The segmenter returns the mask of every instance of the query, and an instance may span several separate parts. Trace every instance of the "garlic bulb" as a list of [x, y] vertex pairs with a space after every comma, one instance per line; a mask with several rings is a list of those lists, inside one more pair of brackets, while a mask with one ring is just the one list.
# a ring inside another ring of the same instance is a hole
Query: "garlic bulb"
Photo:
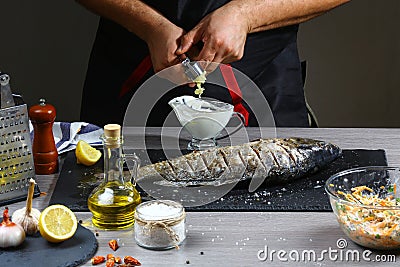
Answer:
[[12, 216], [13, 222], [17, 223], [17, 224], [21, 225], [27, 235], [32, 235], [38, 232], [39, 230], [39, 218], [41, 213], [39, 210], [32, 208], [32, 201], [34, 192], [35, 182], [33, 179], [30, 179], [30, 185], [27, 198], [26, 207], [19, 209], [14, 212]]
[[0, 225], [0, 247], [2, 248], [13, 247], [20, 245], [25, 239], [25, 233], [21, 226], [11, 221], [8, 214], [8, 209], [6, 208], [3, 213], [3, 220]]

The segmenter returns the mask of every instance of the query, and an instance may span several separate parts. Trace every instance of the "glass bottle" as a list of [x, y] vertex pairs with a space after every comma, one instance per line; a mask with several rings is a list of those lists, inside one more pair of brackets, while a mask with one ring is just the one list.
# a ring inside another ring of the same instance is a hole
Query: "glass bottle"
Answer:
[[[101, 138], [103, 142], [104, 152], [104, 181], [90, 193], [88, 200], [88, 209], [93, 213], [92, 221], [95, 226], [104, 229], [116, 230], [123, 229], [133, 226], [134, 222], [134, 215], [136, 207], [141, 201], [141, 197], [131, 180], [136, 178], [136, 172], [139, 165], [139, 159], [134, 155], [129, 155], [129, 158], [122, 153], [122, 147], [123, 139], [121, 135], [121, 127], [117, 124], [109, 124], [104, 127], [104, 134]], [[131, 160], [134, 164], [132, 179], [124, 177], [123, 166], [125, 160]]]

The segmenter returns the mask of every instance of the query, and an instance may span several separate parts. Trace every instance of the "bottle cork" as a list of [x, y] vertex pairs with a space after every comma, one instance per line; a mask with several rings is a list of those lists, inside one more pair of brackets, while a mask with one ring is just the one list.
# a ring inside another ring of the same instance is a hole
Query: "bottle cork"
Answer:
[[53, 134], [52, 129], [55, 119], [56, 115], [56, 111], [54, 106], [46, 103], [44, 99], [40, 99], [40, 104], [32, 106], [29, 110], [29, 116], [34, 128], [34, 135], [32, 149], [36, 174], [52, 174], [58, 172], [58, 153], [56, 148]]
[[118, 124], [108, 124], [104, 126], [104, 135], [107, 137], [115, 138], [119, 138], [120, 136], [121, 130], [121, 126]]
[[121, 126], [118, 124], [108, 124], [104, 126], [104, 135], [106, 143], [106, 145], [110, 148], [116, 148], [120, 146], [121, 144]]

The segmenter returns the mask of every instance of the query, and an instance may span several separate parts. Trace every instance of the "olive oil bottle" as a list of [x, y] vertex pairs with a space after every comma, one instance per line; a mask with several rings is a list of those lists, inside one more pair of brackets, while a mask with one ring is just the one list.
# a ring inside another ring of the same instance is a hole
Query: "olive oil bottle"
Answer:
[[[90, 193], [88, 200], [88, 207], [93, 216], [92, 221], [95, 226], [102, 229], [117, 230], [131, 227], [134, 223], [134, 215], [136, 207], [141, 202], [141, 198], [130, 178], [124, 177], [123, 170], [123, 165], [125, 160], [125, 156], [122, 152], [122, 145], [123, 139], [121, 135], [121, 127], [117, 124], [109, 124], [104, 127], [104, 134], [102, 138], [104, 150], [104, 181]], [[135, 155], [134, 158], [130, 158], [135, 164], [135, 170], [139, 165], [139, 160]]]

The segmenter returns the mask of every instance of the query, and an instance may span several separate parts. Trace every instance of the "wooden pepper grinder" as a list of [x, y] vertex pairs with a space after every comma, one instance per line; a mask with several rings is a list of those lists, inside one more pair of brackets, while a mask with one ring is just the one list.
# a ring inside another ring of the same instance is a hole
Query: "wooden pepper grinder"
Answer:
[[32, 149], [35, 167], [36, 174], [52, 174], [58, 172], [58, 153], [55, 145], [53, 133], [52, 129], [55, 119], [56, 115], [56, 111], [54, 106], [45, 103], [45, 99], [40, 99], [40, 104], [33, 106], [29, 109], [29, 116], [34, 128], [34, 135]]

